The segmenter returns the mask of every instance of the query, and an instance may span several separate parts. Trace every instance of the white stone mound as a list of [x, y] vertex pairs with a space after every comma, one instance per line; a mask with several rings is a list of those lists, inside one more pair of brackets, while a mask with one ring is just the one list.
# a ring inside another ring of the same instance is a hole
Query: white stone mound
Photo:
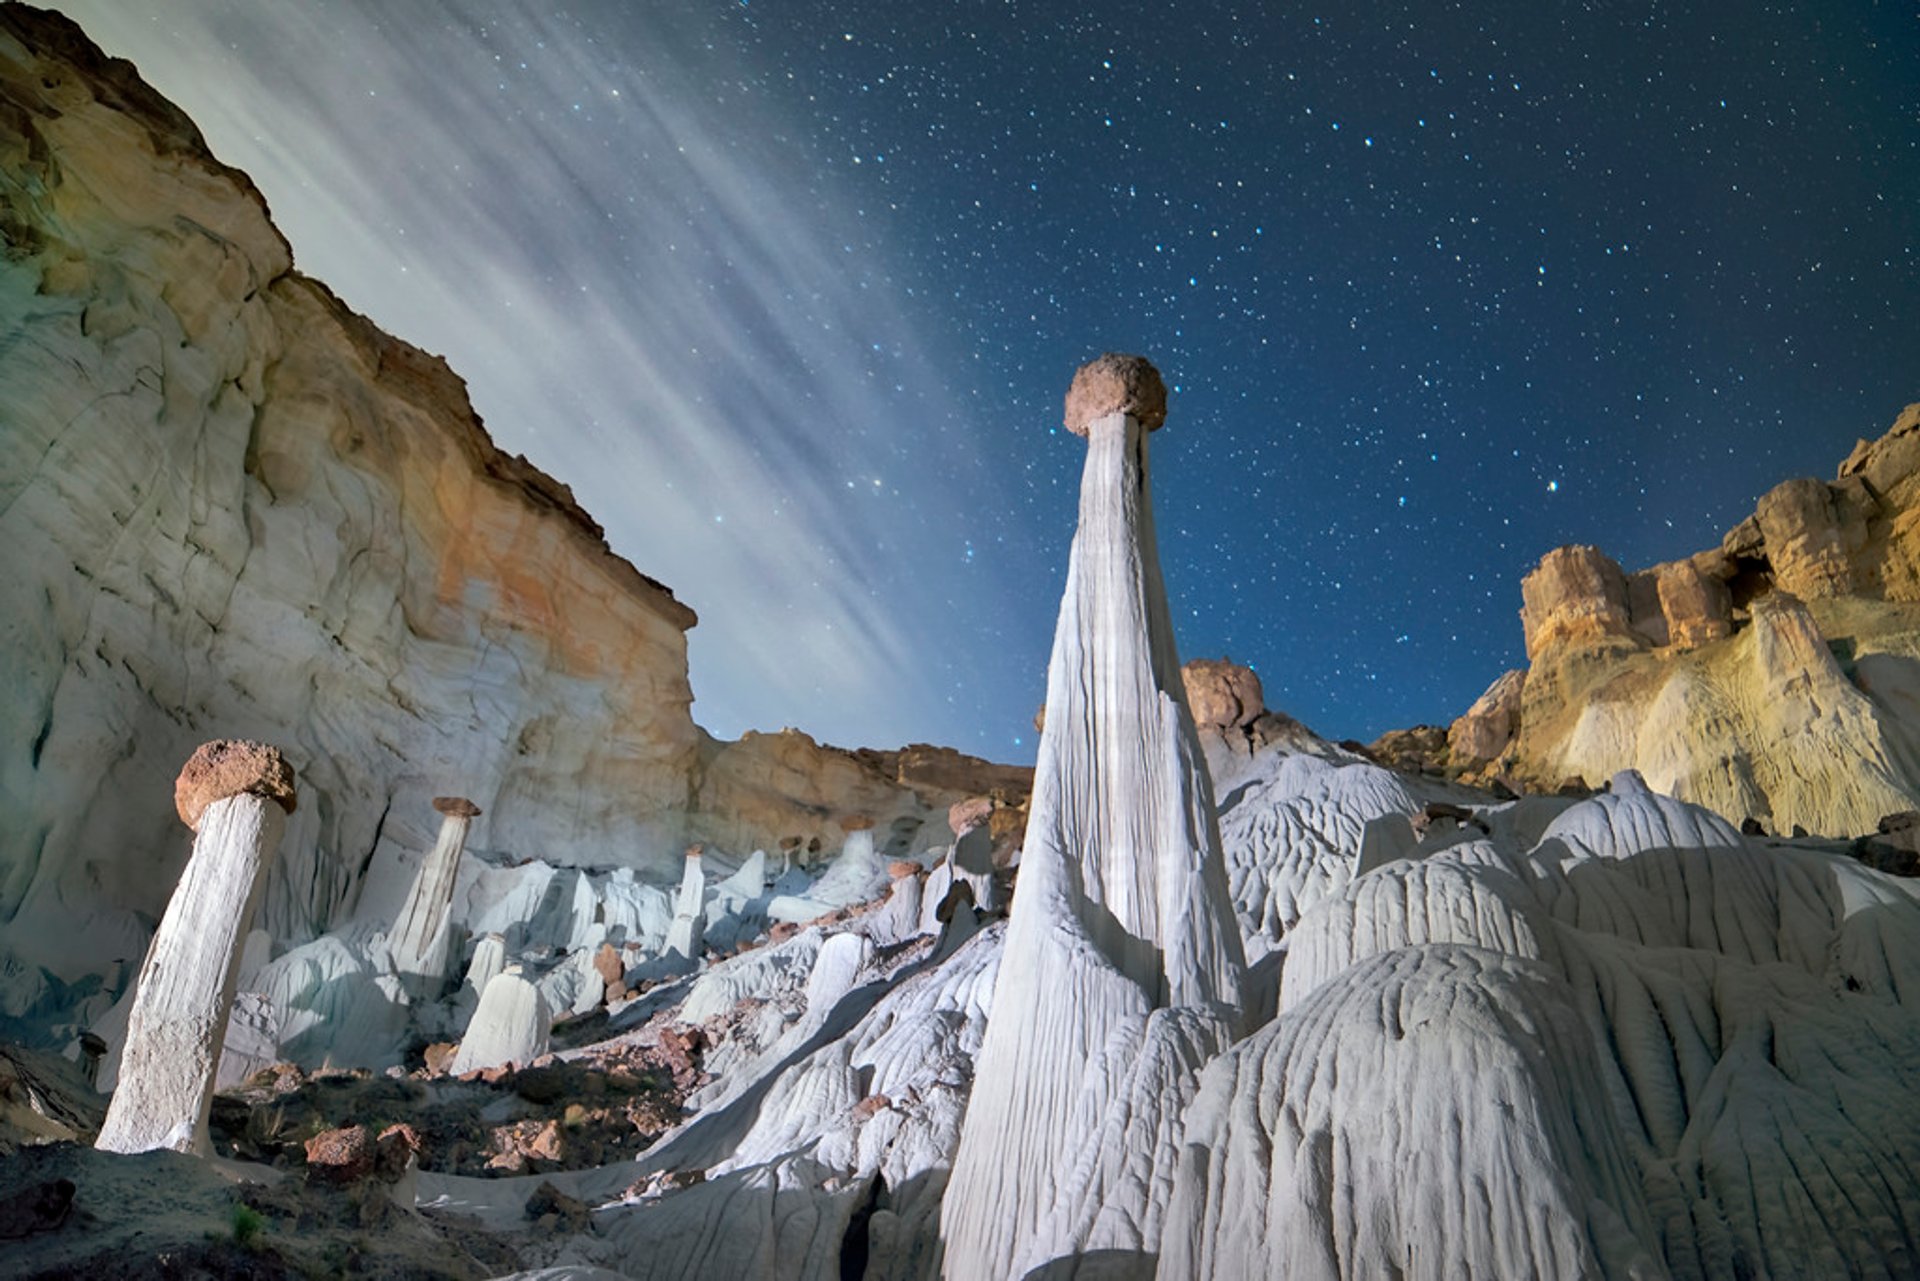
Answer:
[[514, 966], [490, 980], [449, 1068], [450, 1074], [458, 1076], [472, 1071], [508, 1065], [524, 1067], [546, 1052], [553, 1017], [538, 987], [522, 976]]
[[[1235, 1275], [1657, 1277], [1900, 1275], [1919, 1265], [1920, 1109], [1899, 1085], [1920, 1047], [1920, 889], [1831, 852], [1748, 842], [1709, 813], [1650, 792], [1636, 775], [1620, 775], [1607, 795], [1565, 807], [1550, 821], [1491, 814], [1493, 835], [1367, 872], [1307, 909], [1289, 933], [1279, 1017], [1209, 1066], [1188, 1116], [1157, 1264], [1162, 1278]], [[1523, 827], [1541, 832], [1530, 850], [1511, 839]]]

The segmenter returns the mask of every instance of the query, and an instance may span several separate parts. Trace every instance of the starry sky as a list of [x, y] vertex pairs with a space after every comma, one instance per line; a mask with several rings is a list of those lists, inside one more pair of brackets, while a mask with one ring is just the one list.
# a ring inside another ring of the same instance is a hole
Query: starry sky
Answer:
[[495, 438], [569, 483], [621, 552], [700, 612], [689, 639], [696, 719], [721, 736], [791, 724], [843, 745], [942, 742], [1002, 760], [1030, 761], [1084, 446], [1058, 429], [1060, 401], [1076, 365], [1105, 349], [1149, 354], [1173, 388], [1169, 422], [1151, 445], [1162, 559], [1183, 657], [1228, 655], [1259, 670], [1270, 703], [1337, 739], [1452, 718], [1522, 655], [1518, 579], [1554, 545], [1598, 542], [1630, 570], [1712, 545], [1779, 479], [1822, 474], [1920, 394], [1920, 17], [1912, 5], [879, 3], [434, 3], [62, 0], [59, 5], [196, 119], [219, 157], [256, 178], [302, 267], [392, 332], [450, 359]]

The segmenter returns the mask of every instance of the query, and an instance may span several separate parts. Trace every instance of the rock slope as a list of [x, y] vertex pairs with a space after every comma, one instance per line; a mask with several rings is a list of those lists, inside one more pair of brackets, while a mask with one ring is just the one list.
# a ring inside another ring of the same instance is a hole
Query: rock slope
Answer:
[[1735, 822], [1752, 818], [1774, 832], [1799, 828], [1836, 835], [1871, 833], [1882, 816], [1920, 808], [1920, 405], [1912, 405], [1877, 442], [1861, 441], [1830, 483], [1803, 477], [1777, 485], [1717, 548], [1629, 575], [1595, 546], [1568, 546], [1549, 552], [1524, 582], [1522, 617], [1530, 668], [1503, 674], [1448, 733], [1447, 764], [1457, 774], [1550, 790], [1568, 779], [1595, 780], [1634, 767], [1660, 789], [1705, 805]]
[[353, 912], [369, 869], [430, 848], [437, 823], [423, 802], [440, 793], [478, 802], [471, 847], [571, 862], [672, 867], [687, 839], [709, 839], [738, 854], [785, 839], [817, 850], [851, 811], [873, 817], [890, 849], [921, 848], [945, 831], [939, 818], [953, 801], [997, 786], [1017, 805], [1025, 785], [977, 761], [928, 748], [880, 756], [840, 752], [793, 733], [717, 743], [692, 722], [685, 650], [694, 612], [615, 553], [564, 485], [493, 445], [446, 364], [380, 331], [298, 270], [250, 180], [211, 157], [193, 124], [63, 18], [10, 3], [0, 10], [0, 230], [0, 531], [10, 571], [0, 578], [0, 808], [0, 923], [14, 957], [70, 983], [136, 966], [187, 853], [166, 815], [166, 782], [200, 740], [252, 736], [284, 746], [308, 802], [291, 819], [260, 921], [279, 940], [309, 939]]

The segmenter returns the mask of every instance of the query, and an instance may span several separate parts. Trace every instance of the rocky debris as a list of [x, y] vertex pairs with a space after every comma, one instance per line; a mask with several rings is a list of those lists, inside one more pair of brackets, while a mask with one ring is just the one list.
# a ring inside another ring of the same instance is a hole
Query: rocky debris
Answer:
[[622, 950], [608, 943], [604, 943], [594, 952], [593, 965], [605, 985], [605, 1001], [610, 1004], [623, 999], [627, 993], [625, 982], [626, 968]]
[[1450, 732], [1445, 726], [1421, 725], [1409, 729], [1389, 731], [1360, 749], [1361, 754], [1380, 765], [1410, 774], [1441, 776], [1447, 773], [1450, 762]]
[[177, 1151], [208, 1152], [207, 1118], [234, 998], [243, 944], [267, 885], [267, 872], [293, 805], [291, 773], [277, 750], [260, 744], [215, 741], [198, 748], [183, 769], [175, 789], [180, 816], [195, 832], [193, 852], [140, 971], [128, 1021], [116, 1087], [95, 1145], [111, 1152], [139, 1152], [165, 1146]]
[[491, 1140], [494, 1154], [486, 1163], [487, 1170], [514, 1175], [556, 1168], [565, 1160], [561, 1124], [556, 1118], [543, 1121], [529, 1120], [496, 1127], [492, 1132]]
[[1868, 866], [1891, 875], [1908, 878], [1920, 877], [1920, 811], [1910, 811], [1883, 816], [1878, 822], [1875, 833], [1859, 837], [1852, 844], [1850, 853]]
[[362, 1124], [327, 1130], [306, 1141], [304, 1147], [309, 1180], [338, 1184], [349, 1184], [371, 1177], [375, 1170], [378, 1154], [378, 1140], [373, 1127]]
[[574, 1233], [585, 1232], [590, 1226], [590, 1210], [586, 1203], [562, 1192], [550, 1182], [542, 1181], [528, 1198], [524, 1207], [526, 1215], [542, 1230]]

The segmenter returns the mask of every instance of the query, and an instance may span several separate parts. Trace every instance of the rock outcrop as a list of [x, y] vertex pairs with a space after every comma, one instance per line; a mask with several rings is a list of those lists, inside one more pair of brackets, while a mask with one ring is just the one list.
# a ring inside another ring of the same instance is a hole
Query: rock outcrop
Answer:
[[1522, 617], [1530, 669], [1504, 674], [1449, 732], [1447, 767], [1473, 781], [1503, 780], [1542, 791], [1634, 767], [1656, 787], [1772, 830], [1805, 829], [1839, 835], [1871, 833], [1882, 816], [1920, 805], [1920, 405], [1907, 407], [1884, 437], [1857, 446], [1832, 483], [1802, 477], [1775, 486], [1717, 548], [1629, 575], [1592, 546], [1555, 549], [1524, 579]]
[[14, 958], [65, 980], [136, 965], [185, 858], [164, 820], [173, 766], [212, 733], [276, 741], [303, 782], [259, 921], [281, 944], [313, 937], [353, 913], [370, 867], [411, 864], [435, 842], [434, 824], [410, 799], [459, 790], [479, 803], [468, 849], [670, 870], [688, 838], [744, 854], [856, 807], [879, 816], [888, 849], [919, 849], [945, 839], [939, 814], [1001, 770], [932, 748], [867, 758], [785, 735], [715, 743], [692, 722], [685, 643], [695, 613], [613, 551], [565, 485], [493, 444], [445, 363], [382, 332], [299, 271], [252, 182], [213, 157], [191, 121], [60, 16], [10, 4], [0, 14], [0, 352], [0, 531], [10, 571], [0, 577], [0, 809], [0, 932]]

